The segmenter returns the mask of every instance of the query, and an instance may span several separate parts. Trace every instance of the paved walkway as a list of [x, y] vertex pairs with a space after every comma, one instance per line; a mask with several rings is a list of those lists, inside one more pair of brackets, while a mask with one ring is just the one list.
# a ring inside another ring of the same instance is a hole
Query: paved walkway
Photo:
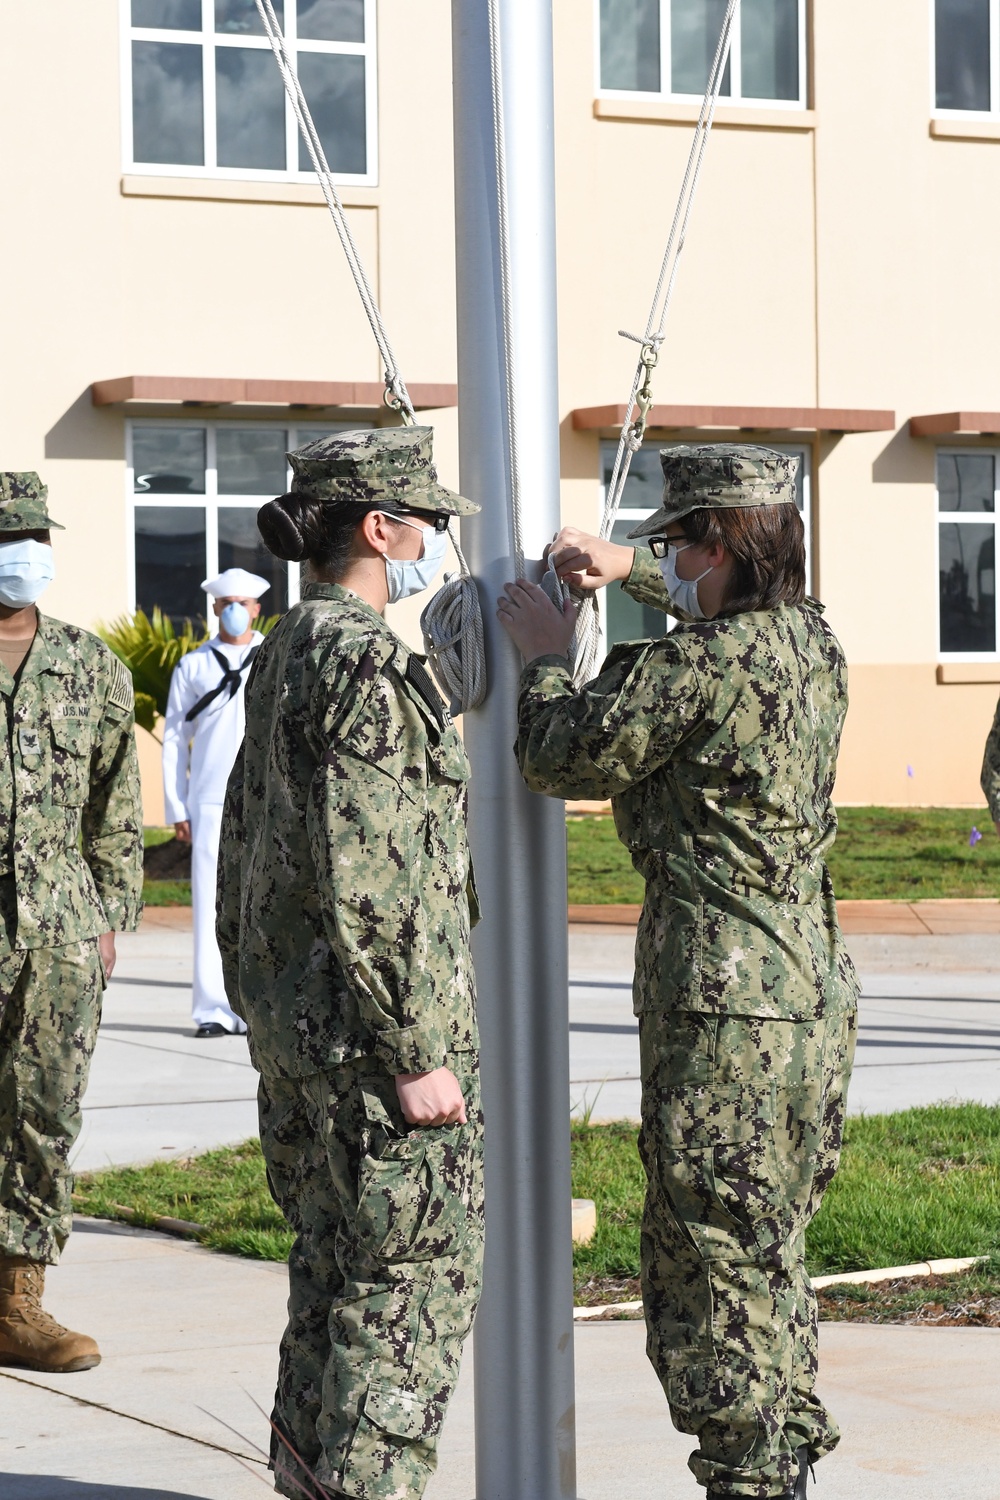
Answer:
[[[99, 1336], [105, 1361], [93, 1371], [57, 1378], [0, 1370], [0, 1496], [7, 1500], [252, 1500], [267, 1494], [255, 1445], [266, 1446], [267, 1427], [254, 1402], [268, 1410], [273, 1387], [276, 1344], [284, 1322], [285, 1268], [223, 1256], [163, 1236], [80, 1220], [61, 1267], [50, 1274], [51, 1304], [56, 1315]], [[823, 1325], [821, 1389], [847, 1434], [841, 1447], [819, 1470], [821, 1500], [1000, 1500], [996, 1391], [1000, 1388], [1000, 1332]], [[645, 1359], [643, 1325], [635, 1322], [584, 1326], [576, 1331], [578, 1486], [586, 1500], [695, 1500], [704, 1496], [685, 1467], [691, 1442], [673, 1430], [656, 1380]], [[427, 1500], [470, 1500], [474, 1493], [472, 1357], [467, 1359], [441, 1444], [440, 1469], [427, 1491]]]

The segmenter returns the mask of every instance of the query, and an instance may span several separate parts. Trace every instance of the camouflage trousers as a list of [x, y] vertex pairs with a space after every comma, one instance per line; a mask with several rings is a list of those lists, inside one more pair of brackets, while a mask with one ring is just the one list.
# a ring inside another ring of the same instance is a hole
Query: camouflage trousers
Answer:
[[72, 1179], [68, 1158], [81, 1126], [81, 1106], [100, 1020], [104, 978], [96, 938], [57, 947], [16, 952], [0, 959], [0, 1255], [22, 1255], [54, 1265], [70, 1234]]
[[643, 1091], [640, 1147], [648, 1181], [641, 1240], [641, 1264], [648, 1353], [664, 1388], [677, 1430], [699, 1438], [689, 1466], [700, 1483], [720, 1494], [761, 1499], [788, 1493], [798, 1471], [794, 1452], [804, 1444], [815, 1460], [836, 1446], [840, 1431], [814, 1392], [818, 1361], [816, 1303], [804, 1266], [804, 1233], [837, 1169], [856, 1030], [855, 1004], [844, 1002], [819, 1021], [797, 1022], [650, 1010], [640, 1015]]
[[[458, 1376], [462, 1345], [471, 1328], [480, 1290], [483, 1243], [483, 1175], [482, 1122], [476, 1054], [463, 1052], [449, 1059], [466, 1099], [468, 1125], [414, 1131], [402, 1116], [392, 1078], [372, 1059], [358, 1059], [329, 1074], [290, 1079], [262, 1076], [259, 1094], [260, 1131], [270, 1190], [296, 1235], [289, 1259], [289, 1321], [281, 1342], [273, 1423], [324, 1487], [363, 1500], [417, 1500], [436, 1465], [437, 1437]], [[294, 1480], [305, 1478], [276, 1435], [271, 1444], [277, 1491], [286, 1496], [302, 1496]]]

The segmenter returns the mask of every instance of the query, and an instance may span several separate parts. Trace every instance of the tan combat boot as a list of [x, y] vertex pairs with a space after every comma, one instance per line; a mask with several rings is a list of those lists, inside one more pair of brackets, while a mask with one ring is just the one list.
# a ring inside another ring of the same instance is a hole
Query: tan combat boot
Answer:
[[45, 1373], [68, 1373], [89, 1369], [100, 1363], [100, 1351], [92, 1338], [68, 1330], [60, 1325], [42, 1308], [41, 1301], [44, 1289], [44, 1265], [22, 1257], [0, 1257], [0, 1365], [17, 1366]]

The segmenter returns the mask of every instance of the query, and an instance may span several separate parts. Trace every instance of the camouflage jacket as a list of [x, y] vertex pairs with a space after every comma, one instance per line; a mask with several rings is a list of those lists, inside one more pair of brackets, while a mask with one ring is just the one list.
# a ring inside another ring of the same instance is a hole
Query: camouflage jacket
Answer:
[[[544, 656], [525, 667], [520, 684], [518, 760], [529, 787], [551, 795], [591, 799], [611, 797], [618, 834], [647, 885], [636, 948], [635, 1009], [672, 1009], [802, 1020], [820, 1015], [830, 1000], [853, 1000], [857, 983], [841, 937], [826, 856], [837, 831], [831, 798], [839, 739], [848, 700], [843, 652], [814, 601], [729, 618], [683, 624], [661, 639], [624, 644], [612, 650], [597, 678], [577, 694], [564, 657]], [[640, 548], [626, 590], [640, 602], [665, 609], [665, 591], [655, 560]]]
[[986, 742], [981, 774], [981, 787], [989, 807], [990, 817], [995, 824], [1000, 822], [1000, 703], [998, 703], [992, 726]]
[[393, 1073], [425, 1071], [444, 1064], [447, 1053], [477, 1047], [474, 982], [469, 949], [471, 872], [466, 830], [467, 758], [459, 737], [421, 663], [369, 605], [338, 585], [313, 585], [262, 645], [246, 688], [246, 737], [230, 778], [224, 813], [220, 863], [218, 934], [230, 1004], [248, 1023], [252, 1055], [263, 1070], [288, 1076], [328, 1070], [347, 1059], [371, 1053]]
[[142, 812], [137, 755], [133, 731], [133, 692], [130, 674], [104, 643], [85, 630], [39, 615], [38, 629], [16, 685], [8, 670], [0, 662], [0, 690], [7, 752], [0, 761], [0, 954], [65, 944], [108, 931], [135, 930], [142, 910]]

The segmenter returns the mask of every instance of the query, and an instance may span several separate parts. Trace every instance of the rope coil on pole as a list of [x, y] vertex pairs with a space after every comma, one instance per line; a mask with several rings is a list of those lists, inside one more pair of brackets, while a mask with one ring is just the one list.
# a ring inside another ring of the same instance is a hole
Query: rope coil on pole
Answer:
[[[642, 446], [652, 404], [652, 377], [659, 360], [664, 331], [717, 104], [731, 48], [734, 23], [741, 0], [728, 0], [670, 231], [644, 333], [640, 336], [620, 329], [619, 336], [640, 344], [641, 349], [628, 400], [599, 530], [601, 539], [610, 539], [624, 493], [633, 456]], [[600, 654], [600, 618], [596, 595], [588, 594], [580, 605], [573, 658], [574, 684], [582, 686], [597, 674]]]
[[[440, 686], [448, 693], [454, 714], [477, 707], [485, 700], [487, 688], [484, 631], [478, 594], [459, 541], [457, 525], [450, 521], [448, 532], [461, 568], [459, 575], [446, 575], [445, 583], [429, 602], [421, 616], [421, 626], [429, 659]], [[415, 411], [392, 348], [373, 289], [370, 284], [285, 39], [271, 0], [254, 0], [281, 75], [286, 92], [332, 218], [383, 363], [385, 388], [382, 399], [388, 408], [397, 412], [406, 426], [415, 424]]]

